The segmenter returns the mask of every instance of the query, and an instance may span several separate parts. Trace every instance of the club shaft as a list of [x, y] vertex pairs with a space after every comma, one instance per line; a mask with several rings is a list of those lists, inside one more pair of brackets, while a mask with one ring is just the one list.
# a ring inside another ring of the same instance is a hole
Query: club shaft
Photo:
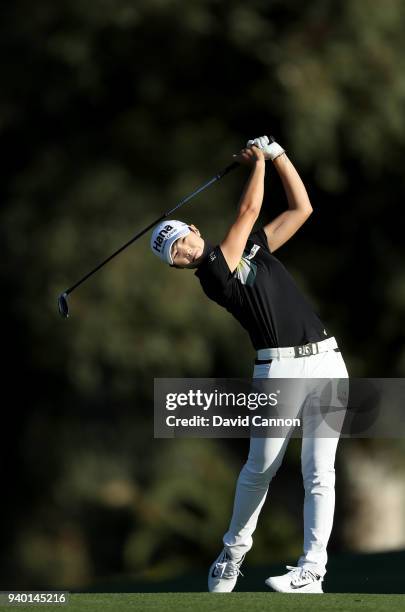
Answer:
[[134, 242], [147, 232], [153, 227], [173, 213], [176, 210], [185, 204], [197, 195], [209, 187], [239, 165], [238, 162], [234, 162], [223, 170], [183, 199], [174, 207], [162, 215], [138, 233], [118, 249], [105, 259], [73, 285], [64, 292], [67, 296], [69, 294], [105, 265]]
[[94, 268], [68, 289], [64, 293], [69, 294], [111, 260], [124, 250], [131, 244], [139, 238], [150, 229], [160, 221], [164, 219], [166, 215], [162, 215], [161, 217], [152, 223], [128, 241], [118, 249], [100, 263]]

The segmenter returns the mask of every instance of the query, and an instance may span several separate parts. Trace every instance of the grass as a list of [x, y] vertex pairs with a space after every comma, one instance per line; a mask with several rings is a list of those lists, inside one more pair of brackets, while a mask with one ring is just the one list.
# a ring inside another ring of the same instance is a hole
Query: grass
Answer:
[[[120, 575], [113, 579], [105, 579], [71, 595], [67, 606], [17, 606], [20, 612], [38, 610], [68, 612], [122, 612], [126, 611], [147, 612], [304, 612], [389, 612], [405, 612], [404, 575], [405, 551], [396, 551], [388, 553], [358, 554], [350, 553], [335, 555], [330, 558], [324, 586], [326, 593], [322, 595], [280, 594], [265, 590], [264, 581], [269, 575], [277, 575], [285, 571], [284, 564], [261, 566], [246, 566], [243, 579], [238, 580], [237, 592], [226, 594], [211, 594], [203, 591], [206, 587], [206, 569], [160, 581], [134, 580], [133, 577]], [[10, 611], [11, 607], [0, 604], [0, 611]], [[37, 586], [35, 590], [47, 590]]]
[[[405, 595], [351, 594], [341, 594], [307, 595], [303, 594], [293, 595], [268, 592], [269, 593], [242, 593], [220, 594], [198, 593], [112, 593], [72, 594], [69, 603], [65, 606], [18, 606], [19, 612], [42, 609], [47, 611], [56, 610], [70, 612], [79, 612], [113, 610], [117, 612], [131, 610], [138, 612], [225, 612], [249, 610], [249, 612], [262, 612], [267, 609], [275, 612], [312, 611], [316, 608], [316, 612], [337, 612], [356, 611], [379, 612], [386, 611], [405, 612]], [[0, 610], [11, 610], [8, 606], [0, 606]]]

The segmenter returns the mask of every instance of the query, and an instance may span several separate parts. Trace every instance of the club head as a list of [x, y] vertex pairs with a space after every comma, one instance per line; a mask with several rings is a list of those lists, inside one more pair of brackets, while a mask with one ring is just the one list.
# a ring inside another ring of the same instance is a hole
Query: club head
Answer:
[[64, 318], [68, 318], [69, 314], [69, 308], [67, 300], [67, 294], [66, 292], [61, 294], [58, 298], [58, 306], [60, 315]]

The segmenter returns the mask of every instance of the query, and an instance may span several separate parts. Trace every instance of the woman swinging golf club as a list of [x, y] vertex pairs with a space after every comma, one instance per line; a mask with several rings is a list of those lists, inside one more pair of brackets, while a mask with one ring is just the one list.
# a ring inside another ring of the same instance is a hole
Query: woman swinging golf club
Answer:
[[[203, 239], [195, 226], [176, 221], [164, 221], [154, 229], [151, 241], [152, 251], [168, 264], [180, 268], [197, 268], [195, 273], [208, 297], [227, 309], [247, 330], [257, 354], [253, 378], [347, 378], [348, 374], [336, 341], [328, 332], [285, 268], [274, 255], [275, 251], [293, 236], [311, 214], [312, 209], [305, 187], [296, 170], [280, 145], [264, 136], [250, 141], [234, 159], [252, 169], [242, 194], [236, 219], [220, 244], [214, 247]], [[297, 593], [322, 593], [322, 582], [326, 572], [327, 546], [332, 527], [334, 508], [334, 465], [338, 435], [326, 438], [313, 436], [305, 437], [305, 419], [304, 415], [301, 461], [305, 493], [304, 508], [304, 548], [296, 567], [287, 566], [288, 572], [284, 575], [268, 578], [265, 583], [275, 591]], [[238, 478], [232, 518], [228, 529], [223, 538], [224, 548], [209, 570], [208, 587], [211, 592], [230, 592], [234, 589], [244, 557], [253, 544], [252, 536], [271, 481], [281, 463], [289, 440], [287, 436], [283, 438], [251, 438], [249, 456]], [[288, 203], [288, 209], [262, 228], [252, 233], [252, 228], [260, 213], [264, 194], [265, 159], [272, 161], [281, 179]]]

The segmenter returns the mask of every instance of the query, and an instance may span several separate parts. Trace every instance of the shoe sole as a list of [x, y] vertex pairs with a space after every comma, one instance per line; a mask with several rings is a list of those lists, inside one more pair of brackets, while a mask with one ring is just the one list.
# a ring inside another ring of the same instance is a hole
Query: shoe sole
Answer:
[[298, 589], [284, 590], [278, 588], [271, 583], [271, 579], [267, 579], [265, 582], [266, 586], [267, 586], [276, 592], [285, 593], [300, 594], [298, 593], [309, 594], [324, 594], [324, 593], [321, 587], [319, 590], [305, 590], [304, 591], [305, 587], [302, 587], [302, 589]]

